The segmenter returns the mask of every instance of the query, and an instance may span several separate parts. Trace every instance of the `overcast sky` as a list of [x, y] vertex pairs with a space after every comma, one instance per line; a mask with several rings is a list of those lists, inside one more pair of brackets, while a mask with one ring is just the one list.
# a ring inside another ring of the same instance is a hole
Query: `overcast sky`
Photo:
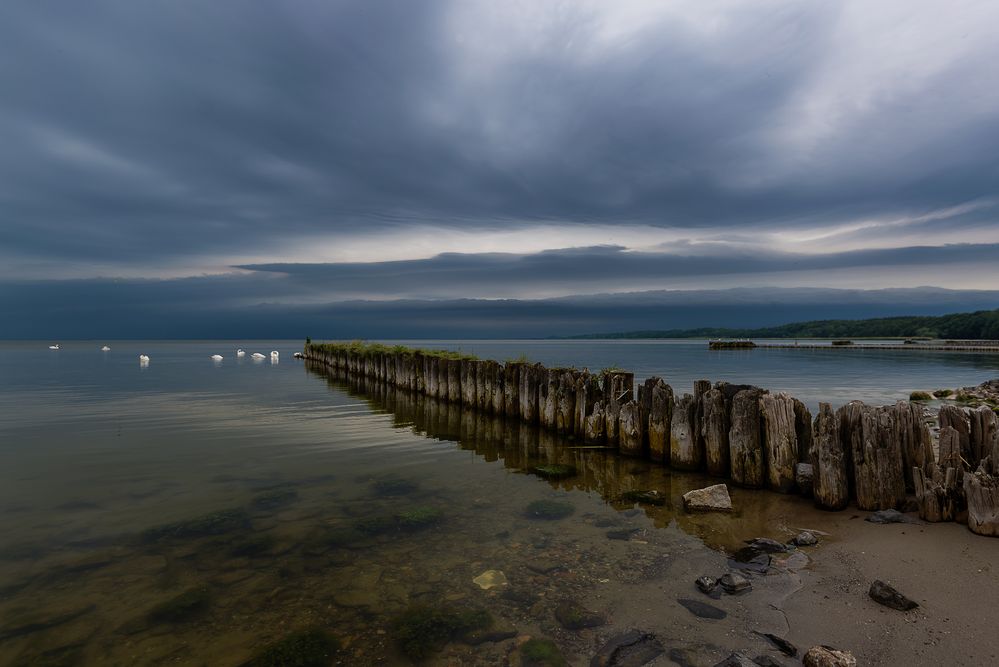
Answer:
[[[999, 287], [999, 2], [825, 1], [492, 2], [159, 0], [32, 1], [0, 4], [0, 290], [11, 291], [54, 279], [56, 294], [68, 295], [99, 278], [130, 282], [164, 294], [180, 294], [208, 274], [226, 282], [225, 305], [272, 303], [299, 305], [355, 299], [540, 298], [601, 292], [758, 286], [876, 288], [927, 285], [967, 290]], [[47, 306], [37, 301], [19, 316], [32, 317]]]

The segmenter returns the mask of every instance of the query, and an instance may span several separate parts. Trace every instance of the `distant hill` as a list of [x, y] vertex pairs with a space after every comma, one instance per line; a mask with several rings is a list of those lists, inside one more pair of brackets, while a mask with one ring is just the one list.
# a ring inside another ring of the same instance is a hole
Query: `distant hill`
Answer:
[[999, 309], [935, 316], [908, 316], [853, 320], [820, 320], [786, 324], [772, 327], [739, 329], [733, 328], [709, 328], [636, 331], [612, 333], [576, 335], [568, 337], [574, 339], [593, 339], [604, 338], [619, 339], [642, 338], [907, 338], [974, 339], [999, 340]]

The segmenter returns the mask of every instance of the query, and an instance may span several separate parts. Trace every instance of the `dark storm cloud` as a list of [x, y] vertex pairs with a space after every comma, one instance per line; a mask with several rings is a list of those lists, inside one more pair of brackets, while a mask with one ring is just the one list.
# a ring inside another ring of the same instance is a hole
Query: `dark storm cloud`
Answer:
[[[995, 47], [962, 52], [957, 33], [937, 27], [966, 22], [965, 43], [988, 25], [989, 8], [958, 10], [903, 37], [915, 54], [932, 44], [928, 58], [883, 71], [895, 53], [858, 64], [848, 54], [867, 56], [880, 35], [851, 31], [848, 3], [748, 3], [703, 26], [685, 15], [662, 15], [654, 2], [638, 25], [610, 31], [610, 5], [511, 6], [509, 13], [535, 11], [511, 20], [496, 3], [442, 2], [106, 2], [7, 2], [0, 12], [0, 259], [104, 266], [140, 262], [197, 265], [199, 257], [266, 255], [285, 242], [429, 224], [475, 229], [530, 227], [537, 223], [640, 223], [693, 229], [708, 225], [740, 235], [749, 226], [796, 229], [875, 217], [911, 216], [995, 195], [999, 174]], [[480, 256], [370, 269], [356, 265], [322, 270], [344, 283], [387, 280], [379, 272], [397, 268], [411, 292], [431, 291], [450, 274], [480, 275], [492, 270], [504, 278], [555, 270], [559, 255], [507, 260]], [[628, 271], [668, 272], [656, 260], [639, 258]], [[754, 271], [752, 257], [731, 260]]]

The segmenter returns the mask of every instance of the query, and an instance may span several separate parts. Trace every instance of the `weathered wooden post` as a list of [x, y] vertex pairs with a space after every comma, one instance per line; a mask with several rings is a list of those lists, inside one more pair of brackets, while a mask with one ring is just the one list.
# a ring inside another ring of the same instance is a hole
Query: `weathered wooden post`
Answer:
[[685, 394], [675, 400], [672, 413], [670, 441], [670, 466], [679, 470], [696, 470], [700, 468], [703, 462], [703, 451], [699, 446], [700, 440], [695, 431], [697, 419], [696, 413], [697, 405], [693, 396], [689, 394]]
[[950, 467], [944, 469], [933, 463], [929, 463], [929, 474], [921, 467], [913, 467], [914, 490], [920, 519], [931, 522], [954, 521], [961, 504], [960, 494], [964, 491], [958, 483], [959, 469]]
[[894, 428], [891, 411], [883, 408], [874, 408], [858, 402], [851, 402], [842, 408], [844, 417], [843, 422], [848, 432], [854, 471], [856, 500], [860, 510], [876, 510], [898, 508], [905, 499], [905, 488], [900, 443], [894, 437]]
[[994, 464], [997, 460], [993, 452], [999, 445], [999, 417], [993, 409], [984, 405], [970, 411], [969, 416], [970, 420], [969, 449], [972, 458], [969, 462], [973, 468], [977, 468], [978, 464], [986, 457], [991, 456]]
[[646, 382], [646, 395], [649, 401], [648, 416], [648, 455], [651, 460], [661, 463], [667, 463], [669, 458], [672, 415], [674, 398], [672, 388], [660, 378], [656, 377]]
[[522, 374], [525, 364], [517, 362], [506, 362], [503, 367], [504, 382], [503, 385], [503, 413], [509, 417], [516, 417], [520, 415], [520, 398], [521, 380]]
[[906, 490], [914, 490], [913, 468], [921, 468], [925, 473], [929, 471], [928, 465], [933, 462], [933, 456], [930, 432], [922, 417], [922, 407], [917, 404], [899, 400], [895, 405], [888, 408], [891, 412], [894, 429], [893, 438], [899, 441], [905, 478]]
[[539, 364], [521, 366], [521, 380], [519, 396], [520, 402], [520, 414], [523, 421], [529, 424], [537, 423], [539, 415], [539, 388], [543, 367]]
[[606, 416], [603, 401], [598, 399], [594, 404], [590, 412], [584, 419], [584, 443], [592, 445], [604, 445], [606, 442]]
[[812, 416], [806, 405], [798, 399], [792, 397], [794, 404], [795, 426], [796, 435], [798, 446], [798, 460], [802, 462], [809, 462], [811, 459], [811, 450], [813, 443], [813, 423]]
[[763, 447], [767, 465], [767, 488], [782, 493], [788, 493], [795, 487], [795, 468], [798, 461], [798, 449], [794, 403], [792, 397], [782, 391], [781, 393], [764, 395], [760, 399], [764, 431]]
[[491, 364], [496, 364], [490, 361], [476, 360], [475, 362], [476, 368], [475, 372], [476, 386], [476, 408], [484, 413], [488, 413], [492, 405], [492, 388], [494, 380], [494, 375]]
[[565, 370], [560, 375], [557, 393], [556, 428], [558, 433], [568, 435], [576, 435], [576, 390], [577, 380], [581, 373], [575, 370]]
[[427, 382], [426, 367], [424, 360], [424, 356], [421, 352], [410, 350], [406, 353], [410, 359], [409, 363], [413, 369], [411, 390], [420, 394], [425, 394]]
[[981, 463], [975, 473], [964, 474], [964, 489], [968, 507], [968, 526], [971, 531], [980, 535], [999, 537], [999, 471], [989, 455]]
[[556, 426], [557, 392], [558, 390], [558, 370], [547, 369], [543, 372], [539, 387], [539, 420], [541, 427], [545, 430], [554, 431]]
[[617, 446], [619, 442], [619, 430], [618, 432], [620, 406], [625, 402], [633, 400], [634, 396], [633, 386], [634, 382], [634, 374], [624, 371], [612, 370], [603, 372], [605, 424], [607, 443], [612, 446]]
[[730, 472], [729, 433], [730, 428], [728, 407], [722, 389], [714, 388], [704, 393], [700, 400], [701, 410], [701, 423], [702, 435], [705, 445], [705, 453], [706, 467], [708, 474], [720, 477], [728, 477]]
[[828, 403], [820, 403], [818, 413], [815, 418], [811, 460], [813, 467], [813, 492], [815, 505], [821, 509], [830, 510], [842, 510], [849, 504], [848, 462], [847, 451], [840, 436], [840, 419], [832, 410]]
[[643, 456], [643, 438], [642, 411], [637, 401], [631, 400], [621, 405], [619, 413], [619, 449], [622, 454], [630, 456]]
[[947, 427], [951, 427], [958, 433], [961, 455], [968, 464], [974, 470], [977, 463], [972, 464], [973, 455], [971, 451], [970, 440], [970, 422], [964, 410], [953, 405], [943, 405], [939, 411], [939, 424], [941, 428]]
[[765, 477], [765, 464], [761, 440], [762, 420], [760, 410], [760, 397], [764, 393], [758, 389], [744, 389], [735, 394], [732, 400], [729, 437], [731, 478], [734, 483], [751, 488], [759, 488], [763, 486]]
[[461, 386], [461, 401], [463, 405], [470, 409], [475, 409], [477, 405], [477, 364], [475, 360], [469, 359], [461, 359], [459, 362], [459, 379]]
[[461, 363], [459, 359], [446, 359], [447, 395], [447, 400], [451, 403], [461, 405]]

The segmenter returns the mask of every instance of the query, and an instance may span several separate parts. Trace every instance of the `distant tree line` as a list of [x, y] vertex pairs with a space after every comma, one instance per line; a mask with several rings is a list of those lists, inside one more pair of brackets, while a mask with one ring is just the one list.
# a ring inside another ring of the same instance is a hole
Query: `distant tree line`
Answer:
[[666, 330], [653, 330], [569, 336], [573, 339], [622, 338], [910, 338], [999, 340], [999, 309], [937, 316], [907, 316], [854, 320], [821, 320], [787, 324], [771, 327], [748, 329], [726, 328], [705, 328]]

